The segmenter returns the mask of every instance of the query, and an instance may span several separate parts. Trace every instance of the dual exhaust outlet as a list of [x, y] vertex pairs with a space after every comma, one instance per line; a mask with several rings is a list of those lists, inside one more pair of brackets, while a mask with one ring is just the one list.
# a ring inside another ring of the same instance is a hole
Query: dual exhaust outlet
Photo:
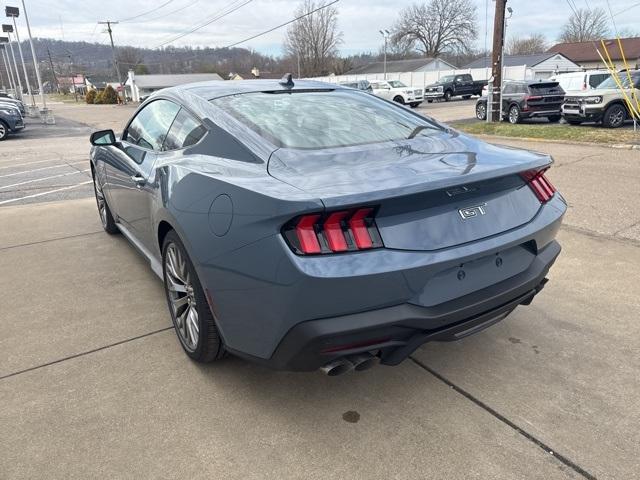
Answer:
[[356, 354], [334, 360], [319, 368], [321, 372], [328, 376], [335, 376], [344, 374], [352, 370], [359, 371], [363, 371], [373, 367], [379, 362], [379, 358], [367, 352]]

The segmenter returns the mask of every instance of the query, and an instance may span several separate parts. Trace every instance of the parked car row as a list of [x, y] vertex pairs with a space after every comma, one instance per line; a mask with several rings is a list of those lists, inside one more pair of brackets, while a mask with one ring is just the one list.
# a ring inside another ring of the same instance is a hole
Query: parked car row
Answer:
[[[578, 125], [585, 122], [597, 122], [608, 128], [619, 128], [632, 116], [625, 99], [640, 98], [640, 70], [620, 72], [619, 77], [625, 92], [619, 88], [616, 80], [607, 71], [597, 71], [577, 72], [558, 75], [547, 81], [504, 81], [503, 87], [501, 113], [502, 118], [514, 124], [528, 118], [546, 118], [551, 122], [558, 122], [562, 117], [569, 125]], [[481, 120], [487, 120], [487, 98], [486, 94], [476, 102], [476, 117]]]
[[7, 94], [0, 91], [0, 141], [5, 140], [9, 134], [19, 132], [25, 127], [23, 115], [25, 111], [24, 105], [21, 101], [14, 99]]
[[418, 107], [424, 99], [423, 93], [423, 89], [410, 87], [398, 80], [379, 80], [373, 81], [359, 80], [357, 81], [348, 81], [340, 82], [340, 85], [369, 92], [377, 96], [403, 105], [407, 105], [413, 108]]

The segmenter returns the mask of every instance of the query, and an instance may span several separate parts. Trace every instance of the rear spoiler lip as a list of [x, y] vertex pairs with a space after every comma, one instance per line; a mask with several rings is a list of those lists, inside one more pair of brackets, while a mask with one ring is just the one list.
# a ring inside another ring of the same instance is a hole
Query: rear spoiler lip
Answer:
[[484, 181], [495, 178], [501, 178], [506, 176], [519, 174], [531, 170], [543, 170], [548, 168], [553, 164], [553, 160], [550, 156], [539, 160], [518, 164], [476, 174], [471, 173], [463, 176], [449, 177], [445, 179], [429, 181], [404, 187], [398, 187], [363, 193], [345, 194], [338, 194], [334, 196], [325, 196], [320, 192], [312, 190], [304, 190], [319, 199], [328, 210], [338, 207], [347, 207], [365, 204], [369, 205], [378, 203], [390, 198], [399, 198], [413, 195], [428, 191], [435, 191]]

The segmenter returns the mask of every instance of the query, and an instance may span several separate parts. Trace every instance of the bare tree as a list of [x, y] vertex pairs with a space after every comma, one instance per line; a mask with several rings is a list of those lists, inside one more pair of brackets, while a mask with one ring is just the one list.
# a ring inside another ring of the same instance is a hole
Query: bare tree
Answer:
[[436, 57], [446, 52], [453, 53], [461, 53], [470, 51], [474, 41], [477, 37], [476, 10], [475, 4], [469, 0], [432, 0], [428, 3], [414, 4], [402, 10], [399, 18], [394, 27], [392, 41], [395, 44], [406, 42], [425, 56]]
[[526, 37], [518, 37], [520, 36], [511, 37], [507, 43], [505, 50], [508, 55], [527, 55], [545, 52], [548, 47], [547, 41], [544, 35], [540, 33], [536, 33]]
[[126, 76], [126, 71], [133, 70], [138, 74], [143, 74], [148, 73], [148, 69], [143, 63], [143, 55], [139, 50], [133, 47], [119, 47], [116, 56], [118, 63]]
[[[295, 22], [288, 28], [284, 45], [285, 52], [295, 60], [299, 59], [301, 74], [304, 77], [321, 75], [331, 73], [335, 59], [338, 54], [338, 48], [342, 41], [342, 32], [338, 32], [338, 10], [332, 6], [313, 13]], [[302, 4], [298, 6], [295, 12], [295, 17], [299, 17], [315, 10], [323, 5], [313, 0], [304, 0]]]
[[560, 37], [560, 41], [569, 43], [599, 40], [608, 36], [609, 32], [608, 20], [606, 12], [601, 8], [585, 9], [577, 9], [569, 18], [567, 22], [563, 27]]

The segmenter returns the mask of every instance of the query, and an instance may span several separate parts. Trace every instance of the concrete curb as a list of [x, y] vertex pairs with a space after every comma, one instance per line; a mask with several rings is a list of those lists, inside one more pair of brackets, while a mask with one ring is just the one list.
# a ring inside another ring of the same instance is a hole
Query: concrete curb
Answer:
[[471, 135], [480, 138], [502, 140], [515, 140], [533, 142], [538, 142], [559, 144], [584, 146], [608, 148], [628, 150], [640, 150], [640, 144], [613, 144], [589, 142], [570, 141], [529, 137], [516, 137], [480, 134], [474, 134], [464, 133], [467, 135]]

